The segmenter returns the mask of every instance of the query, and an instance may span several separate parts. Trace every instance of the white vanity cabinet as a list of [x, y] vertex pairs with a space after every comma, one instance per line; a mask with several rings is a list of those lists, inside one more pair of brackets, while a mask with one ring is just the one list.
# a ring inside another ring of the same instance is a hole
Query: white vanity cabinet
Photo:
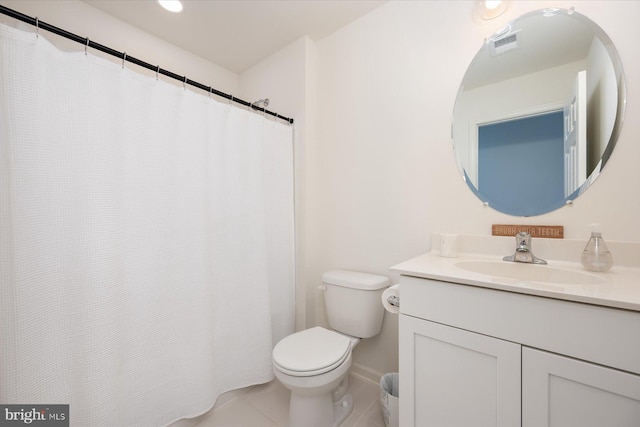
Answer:
[[402, 315], [400, 319], [400, 355], [401, 375], [400, 426], [498, 426], [512, 427], [521, 424], [520, 398], [521, 346], [510, 342], [408, 316]]
[[404, 427], [455, 426], [519, 426], [530, 427], [553, 426], [640, 426], [640, 312], [575, 302], [404, 275], [401, 277], [400, 348], [400, 425]]
[[640, 376], [633, 374], [574, 359], [525, 347], [522, 352], [522, 425], [526, 427], [545, 426], [575, 426], [586, 427], [619, 426], [636, 427], [640, 425]]

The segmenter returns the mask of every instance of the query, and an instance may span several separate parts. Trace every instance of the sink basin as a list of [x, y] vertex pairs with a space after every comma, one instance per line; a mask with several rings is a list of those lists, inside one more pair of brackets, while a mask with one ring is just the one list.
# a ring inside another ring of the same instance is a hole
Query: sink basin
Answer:
[[594, 275], [577, 271], [551, 267], [547, 265], [538, 265], [522, 263], [501, 261], [461, 261], [456, 263], [456, 267], [460, 268], [464, 270], [491, 276], [517, 280], [520, 282], [540, 282], [552, 284], [561, 284], [592, 285], [604, 283], [604, 279]]

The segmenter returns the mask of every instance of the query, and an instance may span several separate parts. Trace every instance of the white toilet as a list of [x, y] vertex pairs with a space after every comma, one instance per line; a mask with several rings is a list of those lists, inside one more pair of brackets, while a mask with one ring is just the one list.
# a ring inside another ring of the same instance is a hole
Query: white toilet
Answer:
[[289, 426], [294, 427], [338, 427], [353, 410], [353, 400], [347, 392], [349, 371], [352, 351], [361, 339], [373, 337], [381, 331], [384, 309], [381, 303], [381, 294], [390, 284], [389, 279], [383, 276], [342, 270], [334, 270], [322, 274], [328, 323], [333, 330], [315, 327], [298, 332], [283, 338], [273, 349], [273, 365], [276, 378], [291, 391], [289, 415]]

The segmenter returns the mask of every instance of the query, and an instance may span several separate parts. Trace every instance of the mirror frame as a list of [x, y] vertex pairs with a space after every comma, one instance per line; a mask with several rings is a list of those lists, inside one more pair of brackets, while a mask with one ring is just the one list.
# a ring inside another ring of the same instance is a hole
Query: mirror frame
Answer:
[[[626, 106], [626, 84], [621, 59], [611, 39], [602, 28], [586, 16], [576, 12], [572, 9], [564, 9], [555, 8], [535, 10], [524, 14], [512, 20], [504, 27], [485, 40], [479, 50], [469, 64], [457, 93], [452, 118], [452, 129], [451, 134], [456, 162], [464, 181], [474, 194], [482, 201], [485, 206], [489, 206], [500, 212], [515, 216], [536, 216], [551, 212], [573, 202], [575, 198], [579, 197], [595, 180], [603, 170], [611, 155], [617, 142], [622, 128]], [[617, 108], [611, 133], [599, 161], [593, 170], [589, 171], [585, 181], [580, 184], [577, 190], [557, 203], [543, 208], [531, 207], [529, 213], [513, 212], [501, 209], [492, 205], [492, 201], [483, 196], [470, 180], [461, 159], [459, 149], [456, 145], [456, 136], [455, 132], [456, 114], [460, 106], [461, 96], [465, 89], [464, 84], [468, 79], [469, 73], [473, 71], [473, 66], [479, 56], [487, 46], [490, 41], [504, 37], [504, 28], [517, 28], [520, 23], [528, 18], [542, 15], [547, 17], [556, 15], [569, 17], [587, 26], [597, 38], [601, 41], [612, 64], [617, 85]]]

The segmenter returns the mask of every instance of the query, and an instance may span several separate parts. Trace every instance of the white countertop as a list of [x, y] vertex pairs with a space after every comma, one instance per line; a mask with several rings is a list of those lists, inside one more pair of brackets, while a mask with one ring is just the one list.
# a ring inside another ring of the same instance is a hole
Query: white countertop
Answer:
[[504, 262], [501, 256], [461, 253], [455, 258], [440, 257], [438, 250], [428, 253], [406, 261], [392, 267], [391, 270], [399, 274], [461, 284], [532, 295], [636, 311], [640, 311], [640, 268], [614, 265], [610, 271], [601, 273], [586, 271], [579, 262], [557, 261], [547, 259], [548, 265], [531, 266], [527, 264], [527, 268], [554, 268], [591, 276], [587, 283], [558, 283], [523, 281], [465, 270], [455, 265], [462, 261], [487, 261]]

